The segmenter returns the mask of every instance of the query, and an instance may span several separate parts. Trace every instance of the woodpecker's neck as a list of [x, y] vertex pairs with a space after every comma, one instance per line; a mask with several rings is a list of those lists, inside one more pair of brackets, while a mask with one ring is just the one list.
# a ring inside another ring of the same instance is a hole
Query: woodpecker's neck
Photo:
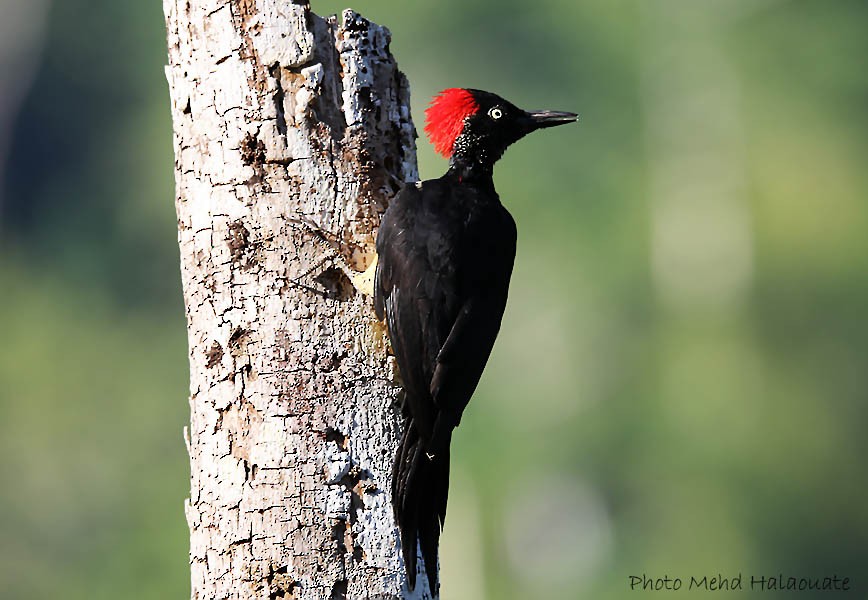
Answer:
[[508, 144], [493, 141], [490, 136], [486, 137], [478, 132], [466, 127], [464, 131], [454, 140], [450, 160], [450, 168], [463, 172], [468, 176], [484, 176], [491, 179], [494, 165], [502, 156]]
[[465, 178], [471, 179], [486, 178], [490, 179], [493, 175], [493, 163], [482, 161], [476, 161], [464, 160], [454, 157], [450, 161], [449, 170]]
[[491, 153], [477, 147], [473, 153], [467, 148], [463, 148], [459, 146], [450, 159], [450, 165], [448, 173], [457, 179], [459, 183], [478, 186], [493, 189], [493, 172], [494, 164], [500, 156], [492, 156]]
[[452, 160], [446, 176], [456, 182], [457, 184], [471, 186], [494, 193], [493, 174], [493, 165], [489, 164], [457, 162]]

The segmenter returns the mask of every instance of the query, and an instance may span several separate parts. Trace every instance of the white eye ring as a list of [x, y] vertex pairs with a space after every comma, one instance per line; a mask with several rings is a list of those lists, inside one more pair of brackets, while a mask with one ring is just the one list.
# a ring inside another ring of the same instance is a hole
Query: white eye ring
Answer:
[[502, 118], [503, 114], [502, 110], [498, 107], [494, 107], [488, 111], [490, 112], [488, 113], [491, 118], [496, 120]]

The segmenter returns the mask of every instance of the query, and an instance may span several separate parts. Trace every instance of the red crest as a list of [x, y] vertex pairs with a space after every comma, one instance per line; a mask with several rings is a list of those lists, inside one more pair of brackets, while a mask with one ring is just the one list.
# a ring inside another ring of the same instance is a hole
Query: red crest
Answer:
[[431, 103], [425, 112], [426, 118], [426, 124], [424, 129], [436, 151], [447, 158], [451, 157], [455, 140], [462, 132], [466, 118], [476, 113], [479, 109], [478, 104], [470, 92], [460, 88], [450, 88], [442, 91], [434, 97]]

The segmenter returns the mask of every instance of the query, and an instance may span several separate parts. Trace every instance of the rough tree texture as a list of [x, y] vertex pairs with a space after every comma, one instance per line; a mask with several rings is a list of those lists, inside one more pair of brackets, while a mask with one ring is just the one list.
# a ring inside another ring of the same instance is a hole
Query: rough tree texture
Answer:
[[388, 50], [389, 32], [350, 11], [328, 21], [311, 13], [306, 3], [283, 0], [163, 0], [168, 29], [169, 79], [174, 120], [179, 238], [189, 334], [191, 377], [191, 423], [187, 436], [191, 465], [191, 496], [185, 509], [191, 533], [192, 597], [198, 599], [249, 598], [428, 598], [424, 576], [413, 595], [401, 589], [403, 578], [389, 496], [389, 477], [399, 429], [395, 387], [382, 327], [374, 318], [370, 300], [354, 292], [345, 276], [328, 263], [308, 273], [325, 253], [314, 237], [294, 221], [302, 216], [334, 234], [356, 269], [366, 266], [380, 214], [400, 182], [417, 180], [413, 123], [410, 118], [408, 85]]

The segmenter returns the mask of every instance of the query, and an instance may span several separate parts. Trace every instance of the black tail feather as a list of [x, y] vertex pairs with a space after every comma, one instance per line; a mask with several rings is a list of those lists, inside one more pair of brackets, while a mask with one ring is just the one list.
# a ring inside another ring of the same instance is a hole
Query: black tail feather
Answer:
[[394, 516], [400, 530], [403, 558], [411, 589], [415, 587], [416, 573], [416, 550], [418, 531], [416, 511], [408, 504], [409, 496], [409, 483], [418, 467], [421, 450], [417, 432], [410, 419], [406, 419], [405, 425], [399, 449], [395, 457], [392, 474], [392, 500]]
[[407, 418], [399, 449], [393, 465], [392, 500], [395, 518], [400, 530], [402, 550], [406, 572], [411, 589], [415, 588], [416, 580], [417, 540], [421, 549], [430, 589], [436, 596], [438, 585], [438, 549], [441, 527], [444, 521], [448, 494], [449, 464], [448, 443], [445, 450], [434, 456], [427, 453], [412, 420]]

